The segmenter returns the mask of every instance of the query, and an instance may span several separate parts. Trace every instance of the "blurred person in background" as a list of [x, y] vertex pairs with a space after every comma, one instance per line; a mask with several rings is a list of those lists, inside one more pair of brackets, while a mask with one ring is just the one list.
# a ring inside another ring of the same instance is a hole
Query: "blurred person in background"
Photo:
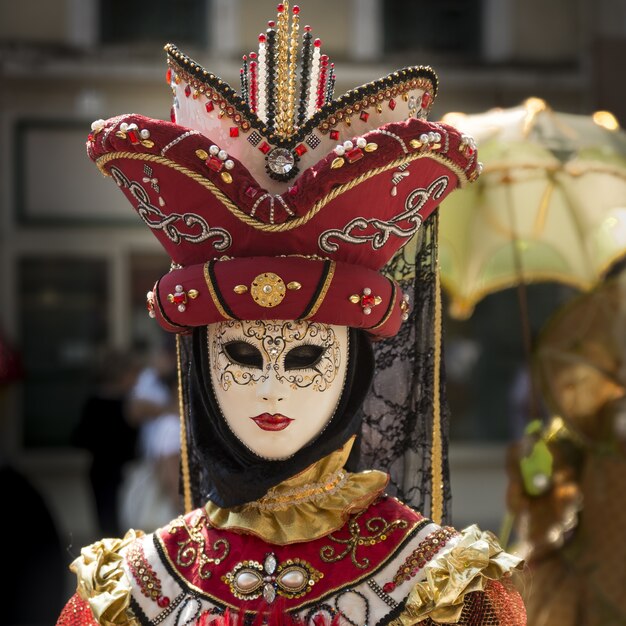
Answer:
[[129, 420], [129, 394], [136, 382], [140, 369], [140, 361], [133, 352], [114, 349], [108, 349], [100, 358], [94, 370], [93, 389], [84, 402], [79, 421], [72, 435], [72, 443], [76, 446], [84, 449], [91, 453], [91, 463], [89, 473], [100, 531], [107, 536], [117, 536], [121, 529], [118, 508], [118, 492], [123, 476], [125, 466], [136, 457], [137, 428]]
[[[37, 488], [13, 461], [3, 447], [7, 440], [0, 440], [0, 489], [4, 503], [19, 503], [19, 517], [7, 514], [0, 516], [0, 532], [4, 540], [2, 557], [11, 568], [8, 587], [3, 590], [2, 613], [0, 619], [1, 624], [40, 626], [50, 624], [50, 615], [56, 615], [63, 605], [64, 578], [58, 575], [66, 562], [57, 526], [47, 503]], [[22, 379], [24, 372], [19, 354], [0, 333], [0, 432], [5, 424], [5, 398], [11, 386]], [[33, 588], [37, 590], [37, 602], [32, 601]]]
[[176, 346], [172, 336], [165, 336], [153, 353], [150, 362], [141, 372], [132, 391], [129, 406], [131, 418], [139, 429], [137, 449], [138, 457], [135, 463], [127, 469], [119, 496], [123, 527], [128, 528], [156, 529], [181, 513], [182, 509], [179, 493], [180, 433], [177, 387]]

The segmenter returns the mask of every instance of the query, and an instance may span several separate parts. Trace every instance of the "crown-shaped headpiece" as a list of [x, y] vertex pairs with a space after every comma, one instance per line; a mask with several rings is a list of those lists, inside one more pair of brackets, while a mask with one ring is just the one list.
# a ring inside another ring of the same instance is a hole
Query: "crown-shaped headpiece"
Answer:
[[241, 94], [169, 43], [166, 47], [169, 68], [166, 75], [174, 96], [171, 123], [132, 114], [95, 122], [88, 140], [88, 153], [104, 174], [112, 177], [172, 258], [173, 270], [156, 283], [149, 295], [149, 309], [165, 329], [177, 332], [226, 319], [306, 319], [366, 328], [374, 336], [394, 335], [408, 309], [398, 285], [378, 271], [405, 245], [449, 192], [479, 175], [474, 142], [448, 125], [425, 121], [437, 89], [437, 78], [431, 67], [408, 67], [333, 99], [334, 69], [307, 25], [299, 40], [299, 9], [285, 2], [278, 7], [278, 17], [259, 38], [259, 52], [246, 55], [241, 70]]

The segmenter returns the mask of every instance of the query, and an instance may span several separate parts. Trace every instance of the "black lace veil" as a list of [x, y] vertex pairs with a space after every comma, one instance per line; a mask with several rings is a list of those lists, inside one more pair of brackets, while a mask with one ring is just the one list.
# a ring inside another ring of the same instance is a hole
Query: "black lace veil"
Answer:
[[[433, 214], [417, 234], [387, 265], [383, 272], [399, 282], [404, 293], [410, 296], [411, 308], [409, 317], [395, 337], [374, 343], [376, 366], [370, 391], [363, 405], [363, 423], [359, 446], [359, 469], [379, 469], [390, 473], [388, 493], [426, 514], [433, 514], [433, 498], [438, 487], [441, 499], [441, 521], [448, 524], [450, 515], [450, 495], [448, 461], [448, 436], [449, 414], [445, 391], [445, 373], [441, 343], [441, 329], [436, 309], [440, 304], [440, 289], [437, 277], [437, 242], [438, 214]], [[441, 484], [433, 485], [432, 467], [439, 461], [441, 469]], [[433, 441], [437, 422], [442, 441], [434, 453], [439, 459], [433, 458]], [[439, 390], [435, 389], [435, 367], [439, 368]], [[439, 341], [439, 356], [435, 349]]]

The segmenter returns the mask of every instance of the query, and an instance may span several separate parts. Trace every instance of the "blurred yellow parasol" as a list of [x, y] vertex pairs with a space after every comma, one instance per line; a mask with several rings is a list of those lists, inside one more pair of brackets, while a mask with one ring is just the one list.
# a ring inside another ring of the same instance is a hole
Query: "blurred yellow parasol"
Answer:
[[570, 285], [585, 291], [595, 286], [615, 262], [626, 254], [626, 135], [611, 112], [600, 111], [588, 116], [555, 112], [542, 100], [530, 97], [522, 105], [507, 109], [495, 109], [479, 114], [448, 113], [441, 119], [474, 138], [484, 168], [478, 182], [445, 199], [440, 214], [439, 249], [442, 285], [450, 297], [450, 315], [459, 319], [470, 317], [478, 301], [496, 291], [533, 282], [555, 282]]

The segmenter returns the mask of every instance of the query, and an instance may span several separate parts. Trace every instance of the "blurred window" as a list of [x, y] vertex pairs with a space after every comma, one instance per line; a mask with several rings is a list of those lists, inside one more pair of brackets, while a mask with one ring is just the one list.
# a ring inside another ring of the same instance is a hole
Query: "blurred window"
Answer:
[[105, 44], [151, 43], [169, 41], [178, 45], [193, 45], [203, 47], [207, 44], [207, 0], [138, 0], [103, 0], [100, 4], [101, 42]]
[[19, 316], [21, 328], [21, 343], [25, 372], [23, 387], [23, 442], [26, 447], [68, 445], [72, 428], [77, 421], [89, 382], [89, 376], [98, 346], [104, 344], [107, 338], [107, 262], [102, 259], [78, 257], [41, 257], [22, 258], [18, 266]]
[[383, 2], [385, 52], [390, 55], [413, 51], [432, 52], [442, 56], [467, 60], [477, 56], [480, 50], [481, 12], [481, 0], [434, 0], [417, 2], [406, 0], [398, 0], [391, 2]]

